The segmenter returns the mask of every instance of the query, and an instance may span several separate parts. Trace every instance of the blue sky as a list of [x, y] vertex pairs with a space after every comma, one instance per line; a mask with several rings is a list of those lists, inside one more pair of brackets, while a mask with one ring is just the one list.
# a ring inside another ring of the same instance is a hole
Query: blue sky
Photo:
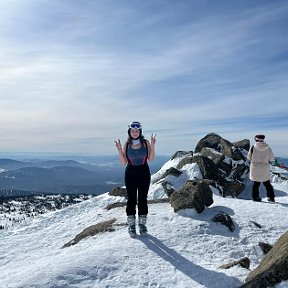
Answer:
[[152, 132], [157, 134], [157, 153], [171, 155], [178, 150], [193, 150], [199, 140], [207, 134], [213, 132], [232, 142], [248, 138], [253, 143], [254, 134], [263, 133], [277, 156], [288, 157], [288, 107], [287, 103], [288, 81], [288, 2], [283, 0], [267, 1], [190, 0], [185, 1], [159, 0], [134, 1], [130, 0], [34, 0], [0, 0], [0, 108], [0, 152], [52, 152], [106, 154], [117, 153], [113, 141], [119, 138], [124, 142], [127, 135], [127, 125], [134, 120], [142, 122], [144, 135], [149, 139]]

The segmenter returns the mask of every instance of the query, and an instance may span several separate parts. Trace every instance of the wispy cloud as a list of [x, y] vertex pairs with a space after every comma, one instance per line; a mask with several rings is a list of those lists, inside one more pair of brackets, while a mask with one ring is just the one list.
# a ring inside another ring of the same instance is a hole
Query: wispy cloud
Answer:
[[[101, 153], [114, 153], [113, 139], [121, 137], [125, 141], [127, 123], [135, 119], [142, 121], [149, 137], [150, 132], [157, 131], [159, 153], [173, 153], [182, 144], [190, 150], [194, 149], [195, 142], [211, 131], [231, 137], [252, 137], [259, 129], [273, 134], [273, 139], [280, 138], [287, 125], [288, 111], [286, 106], [288, 64], [287, 59], [287, 24], [288, 4], [282, 1], [263, 1], [259, 4], [242, 1], [232, 6], [227, 2], [216, 3], [212, 1], [148, 1], [136, 3], [132, 1], [58, 1], [50, 0], [24, 1], [0, 1], [0, 36], [0, 75], [0, 118], [4, 150], [59, 151]], [[279, 148], [278, 154], [288, 155], [286, 148]]]

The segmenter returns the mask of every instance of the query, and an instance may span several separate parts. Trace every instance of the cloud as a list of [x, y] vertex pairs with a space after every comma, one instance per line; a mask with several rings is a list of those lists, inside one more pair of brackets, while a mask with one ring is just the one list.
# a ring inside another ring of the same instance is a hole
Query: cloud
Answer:
[[[165, 144], [159, 139], [159, 151], [172, 154], [180, 141], [186, 148], [191, 141], [191, 137], [196, 139], [206, 133], [213, 132], [230, 136], [238, 136], [253, 133], [259, 127], [281, 133], [286, 129], [288, 112], [285, 105], [287, 92], [287, 41], [285, 23], [288, 5], [280, 1], [264, 1], [260, 4], [244, 1], [231, 6], [225, 2], [202, 1], [160, 2], [147, 1], [136, 4], [130, 1], [87, 1], [83, 4], [76, 1], [1, 1], [0, 8], [3, 14], [0, 20], [0, 57], [1, 65], [0, 94], [1, 128], [6, 138], [14, 141], [11, 147], [7, 140], [6, 150], [13, 146], [15, 150], [32, 149], [52, 151], [63, 150], [114, 153], [113, 140], [122, 136], [125, 140], [127, 124], [132, 120], [139, 120], [145, 123], [147, 134], [157, 131], [159, 137], [165, 139]], [[100, 139], [96, 147], [93, 138]]]

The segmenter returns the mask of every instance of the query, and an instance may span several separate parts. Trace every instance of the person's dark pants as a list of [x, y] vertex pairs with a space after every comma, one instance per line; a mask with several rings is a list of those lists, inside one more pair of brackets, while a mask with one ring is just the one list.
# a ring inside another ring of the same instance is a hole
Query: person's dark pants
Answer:
[[147, 164], [145, 165], [137, 166], [127, 165], [125, 171], [125, 184], [127, 192], [128, 199], [127, 203], [126, 212], [127, 216], [136, 214], [136, 204], [138, 207], [138, 215], [147, 215], [148, 213], [147, 197], [149, 189], [151, 177], [149, 166]]
[[[271, 185], [270, 180], [267, 181], [263, 182], [264, 185], [266, 189], [267, 194], [266, 192], [268, 198], [274, 199], [275, 197], [273, 186]], [[261, 182], [254, 181], [252, 189], [252, 198], [255, 199], [259, 198], [259, 189]]]

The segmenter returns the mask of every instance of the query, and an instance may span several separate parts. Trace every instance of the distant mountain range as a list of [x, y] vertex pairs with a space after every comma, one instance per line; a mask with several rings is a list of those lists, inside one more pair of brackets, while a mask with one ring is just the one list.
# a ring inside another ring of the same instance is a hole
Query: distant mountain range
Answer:
[[[117, 155], [113, 156], [75, 156], [74, 154], [73, 159], [65, 159], [67, 156], [63, 158], [59, 156], [54, 159], [31, 158], [20, 159], [0, 158], [0, 197], [29, 195], [40, 194], [82, 194], [99, 195], [104, 193], [110, 191], [117, 186], [124, 186], [124, 173], [125, 167], [121, 165]], [[149, 163], [151, 174], [155, 174], [170, 157], [157, 155], [154, 161]], [[278, 157], [278, 162], [288, 165], [288, 159]]]
[[[83, 158], [79, 156], [78, 161], [74, 160], [49, 160], [34, 159], [26, 160], [0, 159], [0, 196], [16, 196], [44, 193], [45, 194], [76, 194], [83, 193], [87, 194], [98, 195], [109, 191], [115, 187], [124, 185], [124, 171], [125, 167], [121, 165], [117, 156], [96, 156]], [[169, 159], [168, 156], [158, 156], [150, 165], [151, 172], [154, 173]]]

